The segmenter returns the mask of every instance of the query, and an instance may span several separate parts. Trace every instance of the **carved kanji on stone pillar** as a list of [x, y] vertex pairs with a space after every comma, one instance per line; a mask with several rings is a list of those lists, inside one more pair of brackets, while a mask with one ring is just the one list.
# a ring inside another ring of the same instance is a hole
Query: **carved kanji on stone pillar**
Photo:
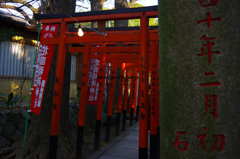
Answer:
[[199, 0], [200, 5], [203, 7], [216, 6], [218, 4], [219, 0]]
[[[214, 117], [212, 118], [217, 119], [218, 115], [217, 117], [217, 95], [204, 95], [206, 99], [205, 112], [204, 116], [206, 116], [206, 115], [209, 110], [209, 108], [212, 108], [213, 106], [213, 112], [208, 112]], [[212, 98], [212, 104], [210, 104], [211, 102], [210, 98], [211, 100]]]
[[213, 18], [211, 18], [211, 14], [212, 13], [208, 12], [205, 14], [207, 15], [207, 19], [201, 20], [196, 22], [199, 24], [202, 23], [207, 22], [208, 28], [209, 30], [211, 26], [211, 22], [216, 21], [221, 21], [222, 20], [221, 17]]
[[[215, 142], [213, 146], [210, 151], [211, 152], [215, 150], [213, 149], [216, 149], [221, 152], [223, 150], [225, 142], [225, 135], [213, 135], [214, 138], [216, 138]], [[217, 145], [220, 139], [222, 139], [221, 142], [220, 146], [218, 149]]]
[[205, 51], [207, 49], [207, 52], [200, 54], [196, 54], [199, 56], [203, 56], [208, 55], [208, 59], [209, 65], [211, 64], [211, 60], [212, 54], [221, 54], [221, 53], [220, 51], [216, 51], [216, 52], [211, 51], [211, 47], [215, 45], [215, 43], [211, 43], [210, 40], [214, 40], [217, 38], [215, 37], [207, 38], [207, 36], [205, 35], [203, 35], [200, 40], [204, 40], [207, 41], [207, 44], [203, 44], [203, 47], [206, 47], [206, 49], [205, 48], [201, 48], [201, 51]]
[[[208, 145], [209, 141], [207, 140], [205, 141], [205, 140], [207, 136], [207, 134], [202, 134], [200, 135], [196, 135], [197, 140], [198, 139], [201, 139], [200, 144], [199, 142], [198, 147], [202, 145], [202, 150], [205, 151], [206, 150], [205, 143], [206, 142]], [[202, 128], [205, 130], [203, 131], [207, 131], [207, 128], [206, 127]]]
[[[179, 151], [189, 151], [187, 150], [189, 143], [185, 141], [179, 142], [179, 136], [181, 135], [185, 135], [188, 133], [186, 132], [180, 132], [178, 131], [176, 132], [177, 136], [175, 142], [173, 146], [173, 147], [176, 146], [177, 146]], [[182, 149], [181, 145], [185, 145], [184, 146]]]

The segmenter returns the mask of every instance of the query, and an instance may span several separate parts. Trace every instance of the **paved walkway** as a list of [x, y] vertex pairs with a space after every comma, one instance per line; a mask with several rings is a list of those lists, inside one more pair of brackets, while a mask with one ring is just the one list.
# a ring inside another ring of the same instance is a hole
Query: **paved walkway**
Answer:
[[131, 159], [138, 159], [138, 151], [139, 147], [138, 143], [139, 137], [139, 123], [136, 123], [125, 132], [118, 137], [103, 148], [100, 150], [99, 150], [87, 158], [88, 159]]

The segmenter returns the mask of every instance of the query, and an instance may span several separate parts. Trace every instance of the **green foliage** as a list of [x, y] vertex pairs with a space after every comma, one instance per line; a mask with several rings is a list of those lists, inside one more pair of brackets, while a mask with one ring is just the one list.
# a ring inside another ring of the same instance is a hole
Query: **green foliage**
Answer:
[[6, 30], [5, 28], [2, 32], [1, 34], [0, 32], [0, 42], [7, 41], [12, 41], [12, 39], [13, 37], [19, 35], [15, 32], [14, 31], [11, 27], [10, 29]]
[[21, 102], [25, 99], [31, 96], [29, 95], [25, 95], [27, 96], [23, 96], [21, 99], [20, 97], [21, 101], [20, 99]]
[[13, 98], [12, 100], [15, 105], [16, 105], [16, 104], [21, 97], [20, 96], [19, 98], [17, 93]]
[[2, 97], [0, 97], [0, 101], [2, 102], [6, 102], [6, 99]]
[[[86, 23], [81, 23], [81, 27], [84, 28], [91, 28], [91, 22], [84, 22]], [[79, 24], [80, 23], [75, 23], [74, 26], [74, 28], [78, 28]]]
[[[146, 7], [143, 5], [138, 3], [134, 3], [133, 7], [132, 8]], [[128, 6], [130, 3], [131, 2], [128, 2]]]
[[21, 97], [23, 96], [19, 97], [18, 98], [18, 94], [16, 94], [13, 99], [13, 104], [14, 102], [16, 107], [16, 103], [20, 100], [21, 102], [25, 99], [31, 96], [29, 95], [28, 95]]
[[12, 111], [11, 111], [10, 115], [13, 116], [18, 114], [19, 112], [16, 110]]
[[84, 22], [86, 23], [81, 23], [81, 26], [84, 28], [91, 28], [91, 22]]
[[110, 20], [112, 21], [106, 21], [106, 22], [105, 26], [108, 27], [114, 27], [114, 20]]
[[0, 92], [0, 95], [5, 96], [6, 94]]
[[91, 144], [93, 141], [87, 138], [85, 138], [83, 139], [85, 144]]
[[13, 92], [14, 92], [20, 88], [18, 88], [16, 89], [8, 95], [8, 99], [6, 99], [2, 97], [0, 97], [0, 99], [2, 99], [4, 103], [0, 105], [1, 106], [7, 106], [9, 109], [11, 105], [13, 109], [13, 101], [14, 103], [13, 98]]
[[[13, 110], [13, 104], [17, 105], [16, 104], [19, 100], [22, 101], [27, 98], [31, 96], [29, 95], [27, 95], [23, 97], [18, 97], [18, 95], [17, 93], [14, 97], [13, 94], [13, 92], [14, 92], [20, 88], [18, 88], [16, 89], [7, 96], [9, 97], [6, 99], [2, 97], [0, 97], [0, 101], [4, 102], [0, 105], [1, 106], [7, 106], [9, 108], [11, 107]], [[5, 94], [0, 92], [0, 95], [3, 95], [4, 97]]]
[[[105, 24], [106, 28], [110, 27], [114, 27], [114, 20], [109, 20], [111, 21], [106, 21]], [[114, 10], [115, 8], [116, 7], [110, 8], [112, 9], [104, 7], [103, 8], [102, 10]]]
[[[135, 27], [140, 26], [140, 19], [133, 19], [128, 21], [128, 26], [131, 27]], [[158, 24], [158, 18], [149, 18], [149, 26], [157, 26]], [[144, 6], [138, 3], [135, 3], [132, 8], [144, 7]]]
[[100, 146], [105, 147], [103, 146], [107, 145], [107, 142], [101, 141], [100, 142]]
[[80, 97], [76, 97], [70, 102], [76, 104], [78, 103], [78, 105], [80, 101]]
[[158, 18], [149, 18], [149, 26], [158, 26]]
[[129, 27], [133, 27], [140, 26], [140, 19], [131, 19], [133, 20], [128, 20], [128, 25]]

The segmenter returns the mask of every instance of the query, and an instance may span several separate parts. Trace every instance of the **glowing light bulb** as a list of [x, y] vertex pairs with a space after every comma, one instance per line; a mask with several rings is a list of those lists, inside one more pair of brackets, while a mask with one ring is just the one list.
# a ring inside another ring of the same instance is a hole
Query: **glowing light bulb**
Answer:
[[79, 36], [83, 36], [84, 32], [83, 34], [82, 28], [78, 28], [78, 34]]

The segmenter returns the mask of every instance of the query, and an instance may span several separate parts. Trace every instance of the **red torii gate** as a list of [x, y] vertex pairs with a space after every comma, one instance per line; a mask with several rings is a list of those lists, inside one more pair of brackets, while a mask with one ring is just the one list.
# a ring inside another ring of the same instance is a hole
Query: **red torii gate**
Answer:
[[[40, 20], [43, 24], [56, 23], [61, 24], [60, 34], [59, 37], [50, 38], [43, 39], [42, 44], [58, 44], [58, 53], [55, 79], [58, 79], [58, 84], [56, 81], [54, 87], [54, 92], [58, 92], [60, 96], [54, 96], [53, 101], [57, 109], [52, 109], [52, 119], [50, 137], [50, 158], [56, 158], [57, 148], [57, 141], [59, 126], [61, 103], [62, 89], [63, 82], [64, 66], [66, 51], [66, 44], [85, 43], [84, 50], [82, 50], [84, 53], [83, 72], [87, 76], [82, 76], [81, 97], [79, 111], [77, 150], [76, 158], [81, 158], [82, 143], [85, 118], [86, 100], [86, 95], [89, 64], [89, 59], [94, 55], [90, 55], [91, 51], [99, 52], [98, 49], [101, 50], [101, 47], [96, 48], [92, 48], [90, 43], [99, 43], [103, 44], [102, 50], [107, 49], [105, 46], [109, 43], [113, 44], [121, 42], [124, 44], [125, 42], [133, 44], [140, 41], [140, 45], [139, 49], [140, 55], [136, 61], [140, 62], [139, 72], [140, 70], [140, 89], [139, 102], [141, 106], [140, 113], [139, 136], [139, 159], [146, 159], [148, 155], [148, 91], [148, 77], [149, 65], [148, 61], [149, 57], [148, 53], [149, 51], [149, 41], [158, 41], [158, 33], [155, 31], [149, 31], [148, 24], [148, 18], [158, 17], [157, 5], [153, 7], [137, 8], [130, 9], [103, 11], [98, 11], [86, 13], [79, 13], [66, 15], [62, 14], [40, 15], [36, 14], [34, 15], [35, 19]], [[131, 31], [125, 32], [121, 31], [117, 32], [110, 32], [104, 35], [98, 35], [94, 33], [89, 33], [82, 37], [75, 36], [68, 33], [67, 25], [76, 21], [81, 22], [98, 21], [99, 31], [103, 32], [105, 30], [104, 23], [107, 20], [135, 19], [140, 17], [140, 31]], [[106, 59], [107, 55], [106, 50], [99, 56], [101, 60], [100, 77], [103, 77], [99, 81], [99, 91], [103, 90], [104, 76]], [[101, 117], [102, 107], [103, 93], [99, 93], [98, 97], [96, 129], [96, 132], [100, 131]], [[95, 148], [99, 148], [100, 133], [96, 133], [95, 139]], [[119, 47], [112, 48], [111, 52], [121, 52], [126, 48], [117, 46]], [[126, 52], [136, 52], [135, 47], [128, 46], [129, 50]], [[132, 60], [127, 61], [127, 58], [124, 63], [132, 62]], [[153, 152], [150, 156], [154, 156]], [[124, 100], [124, 108], [125, 104], [125, 97]]]

